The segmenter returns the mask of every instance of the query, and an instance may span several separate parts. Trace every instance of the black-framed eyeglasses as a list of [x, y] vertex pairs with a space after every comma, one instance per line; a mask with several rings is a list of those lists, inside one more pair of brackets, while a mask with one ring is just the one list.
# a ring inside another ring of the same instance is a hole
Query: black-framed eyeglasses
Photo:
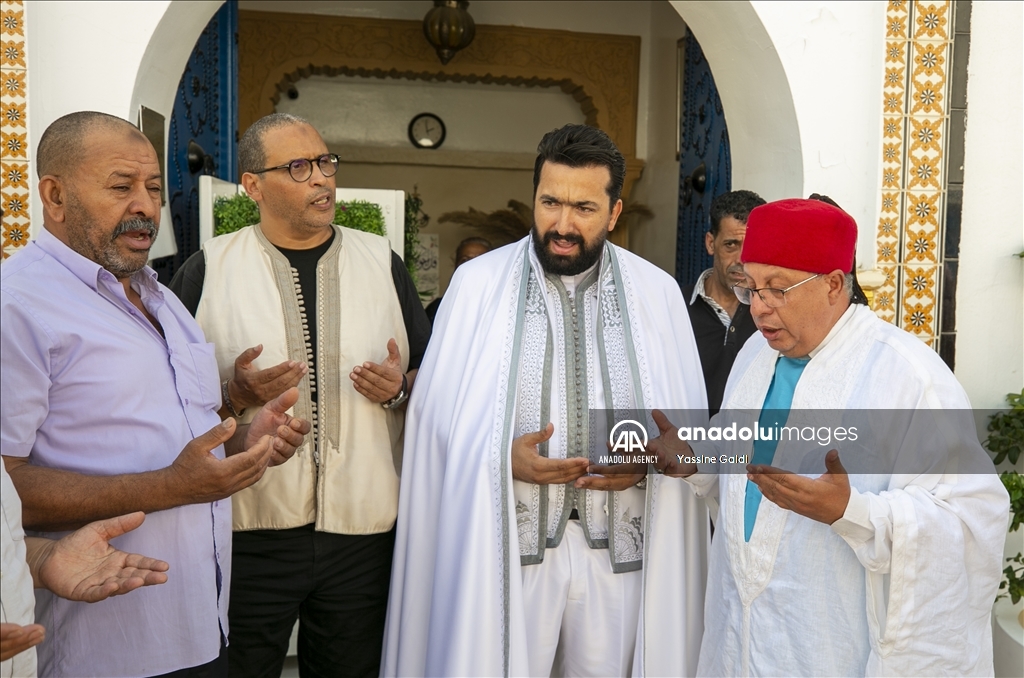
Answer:
[[738, 284], [733, 286], [733, 291], [740, 302], [749, 306], [755, 292], [763, 303], [770, 308], [777, 308], [785, 305], [786, 301], [785, 293], [809, 281], [821, 276], [821, 274], [816, 274], [808, 278], [784, 289], [770, 288], [751, 288]]
[[257, 170], [252, 174], [260, 174], [274, 170], [287, 169], [292, 179], [297, 182], [307, 181], [312, 175], [314, 162], [325, 177], [334, 176], [338, 170], [339, 156], [331, 152], [312, 159], [299, 158], [282, 165]]

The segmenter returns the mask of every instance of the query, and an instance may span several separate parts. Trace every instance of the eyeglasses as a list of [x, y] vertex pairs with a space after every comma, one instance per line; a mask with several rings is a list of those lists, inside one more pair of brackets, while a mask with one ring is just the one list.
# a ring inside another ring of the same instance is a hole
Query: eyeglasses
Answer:
[[312, 175], [314, 163], [318, 166], [324, 177], [334, 176], [338, 169], [339, 155], [328, 153], [313, 159], [298, 158], [279, 166], [266, 168], [253, 172], [253, 174], [260, 174], [274, 170], [287, 169], [292, 179], [297, 182], [306, 182]]
[[750, 288], [740, 285], [733, 286], [733, 291], [740, 302], [749, 306], [755, 292], [763, 303], [770, 308], [777, 308], [785, 305], [786, 301], [785, 293], [809, 281], [821, 276], [821, 274], [816, 274], [785, 289], [767, 288]]

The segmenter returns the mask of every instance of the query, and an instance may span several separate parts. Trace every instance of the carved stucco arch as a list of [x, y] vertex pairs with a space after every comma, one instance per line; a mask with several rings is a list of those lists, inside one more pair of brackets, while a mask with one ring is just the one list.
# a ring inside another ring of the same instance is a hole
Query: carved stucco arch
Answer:
[[598, 119], [598, 109], [594, 104], [593, 97], [587, 94], [585, 88], [568, 79], [564, 80], [502, 76], [496, 77], [489, 74], [484, 76], [428, 71], [421, 72], [345, 67], [319, 66], [310, 65], [286, 74], [276, 86], [271, 99], [275, 108], [281, 96], [291, 85], [314, 75], [371, 77], [383, 79], [432, 80], [447, 82], [457, 82], [523, 86], [530, 87], [548, 87], [557, 86], [565, 93], [573, 97], [579, 104], [588, 125], [600, 126]]
[[475, 41], [443, 66], [423, 36], [421, 22], [265, 12], [239, 11], [239, 129], [244, 132], [256, 119], [273, 112], [281, 95], [292, 83], [315, 74], [506, 84], [530, 86], [558, 86], [578, 102], [587, 122], [607, 132], [627, 159], [627, 187], [638, 177], [644, 163], [636, 158], [636, 136], [639, 87], [640, 37], [501, 26], [478, 25]]

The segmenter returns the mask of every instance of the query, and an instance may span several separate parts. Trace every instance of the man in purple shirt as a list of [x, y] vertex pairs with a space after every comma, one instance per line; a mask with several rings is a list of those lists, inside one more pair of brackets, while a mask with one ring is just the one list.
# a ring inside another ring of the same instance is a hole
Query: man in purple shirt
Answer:
[[221, 391], [213, 349], [187, 311], [145, 265], [159, 221], [161, 174], [155, 151], [146, 138], [127, 122], [101, 113], [82, 112], [62, 117], [47, 128], [38, 145], [39, 194], [44, 210], [44, 228], [35, 241], [7, 261], [0, 272], [0, 341], [3, 377], [0, 395], [0, 453], [23, 502], [23, 524], [51, 538], [92, 521], [140, 510], [150, 514], [142, 527], [111, 542], [118, 549], [150, 555], [170, 563], [168, 584], [91, 605], [63, 600], [45, 592], [37, 596], [36, 620], [53, 631], [39, 649], [39, 674], [59, 676], [194, 676], [223, 674], [231, 552], [231, 508], [227, 496], [258, 481], [267, 467], [288, 460], [310, 425], [285, 413], [298, 397], [294, 388], [267, 404], [248, 427], [230, 420], [220, 423]]

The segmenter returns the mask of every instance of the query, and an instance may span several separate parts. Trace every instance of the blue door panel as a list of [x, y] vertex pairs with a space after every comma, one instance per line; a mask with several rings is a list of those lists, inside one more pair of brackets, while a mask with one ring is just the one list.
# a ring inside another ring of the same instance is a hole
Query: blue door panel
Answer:
[[237, 118], [237, 41], [238, 11], [237, 0], [228, 0], [212, 18], [197, 41], [183, 73], [176, 96], [169, 127], [167, 192], [172, 222], [162, 227], [173, 227], [178, 251], [177, 255], [153, 262], [161, 281], [166, 283], [185, 260], [199, 249], [199, 208], [198, 185], [199, 177], [205, 174], [236, 182]]
[[692, 284], [703, 270], [711, 266], [712, 258], [707, 254], [704, 244], [704, 235], [710, 229], [709, 210], [711, 202], [716, 196], [731, 190], [731, 162], [728, 133], [721, 101], [709, 65], [697, 40], [691, 33], [686, 39], [683, 81], [683, 106], [680, 124], [680, 173], [677, 232], [676, 277], [681, 286]]

